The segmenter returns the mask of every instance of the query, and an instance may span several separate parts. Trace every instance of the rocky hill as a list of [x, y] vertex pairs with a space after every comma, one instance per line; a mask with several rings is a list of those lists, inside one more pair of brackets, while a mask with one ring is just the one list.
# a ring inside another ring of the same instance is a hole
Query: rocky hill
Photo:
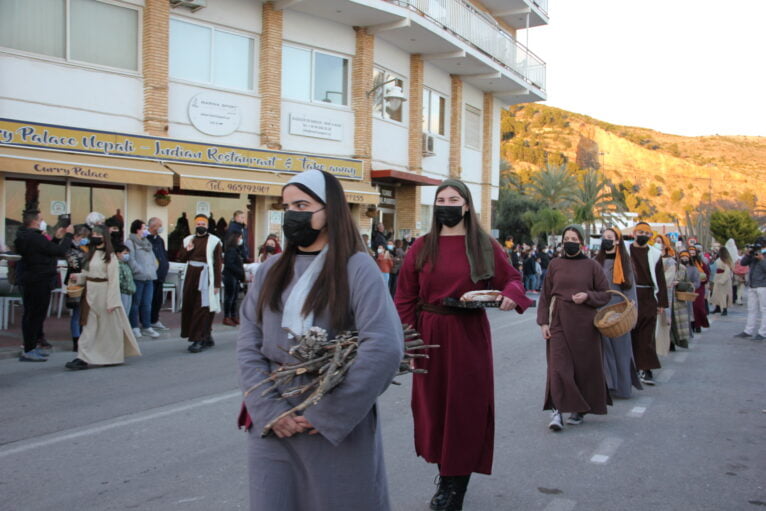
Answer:
[[566, 165], [575, 172], [590, 168], [600, 170], [623, 191], [626, 204], [630, 209], [656, 221], [671, 221], [683, 219], [685, 214], [708, 206], [754, 210], [766, 206], [766, 137], [726, 136], [687, 137], [666, 134], [648, 129], [614, 125], [583, 115], [539, 104], [514, 105], [502, 113], [502, 155], [510, 166], [505, 172], [515, 173], [518, 181], [525, 182], [531, 173], [545, 165]]

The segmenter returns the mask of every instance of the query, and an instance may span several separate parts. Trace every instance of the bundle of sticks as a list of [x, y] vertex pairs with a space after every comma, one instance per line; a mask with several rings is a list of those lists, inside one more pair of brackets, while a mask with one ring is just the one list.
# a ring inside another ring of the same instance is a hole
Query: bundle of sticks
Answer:
[[[309, 394], [302, 402], [271, 420], [264, 428], [261, 436], [267, 436], [278, 421], [285, 417], [314, 405], [341, 383], [355, 360], [359, 344], [358, 332], [352, 331], [342, 332], [333, 339], [329, 339], [326, 330], [313, 326], [305, 335], [296, 337], [299, 341], [287, 352], [299, 361], [294, 364], [286, 364], [276, 369], [266, 378], [247, 390], [245, 396], [264, 387], [262, 393], [263, 397], [276, 389], [285, 389], [280, 395], [281, 400]], [[413, 363], [415, 358], [429, 358], [422, 350], [436, 348], [440, 345], [426, 345], [416, 330], [408, 325], [402, 325], [405, 345], [404, 354], [396, 376], [412, 373], [428, 373], [423, 369], [415, 369]], [[308, 382], [302, 377], [301, 384], [289, 388], [295, 377], [305, 375], [310, 377]], [[393, 380], [392, 384], [400, 384]]]

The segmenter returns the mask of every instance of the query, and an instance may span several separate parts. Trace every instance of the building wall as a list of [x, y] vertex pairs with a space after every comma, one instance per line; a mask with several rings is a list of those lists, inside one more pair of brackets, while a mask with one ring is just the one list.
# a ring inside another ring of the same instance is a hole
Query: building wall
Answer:
[[[408, 170], [409, 110], [406, 101], [402, 106], [402, 121], [400, 122], [375, 116], [373, 118], [372, 159], [372, 169], [389, 169]], [[405, 97], [407, 93], [409, 87], [410, 55], [380, 38], [376, 38], [374, 52], [374, 66], [402, 78], [404, 82]]]
[[111, 72], [63, 62], [54, 62], [44, 58], [27, 57], [15, 54], [0, 52], [0, 117], [28, 120], [45, 123], [60, 124], [77, 127], [134, 133], [143, 133], [143, 82], [140, 75], [128, 72]]

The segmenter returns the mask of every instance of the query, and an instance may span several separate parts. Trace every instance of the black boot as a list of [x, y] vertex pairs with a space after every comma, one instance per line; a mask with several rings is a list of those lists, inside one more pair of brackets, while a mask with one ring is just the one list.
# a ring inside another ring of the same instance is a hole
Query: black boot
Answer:
[[470, 478], [470, 474], [466, 476], [457, 476], [453, 478], [453, 487], [447, 505], [444, 509], [446, 511], [462, 511], [462, 507], [464, 498]]
[[79, 337], [74, 337], [72, 338], [73, 346], [72, 351], [75, 352], [79, 351], [78, 350], [78, 345]]
[[445, 476], [437, 476], [438, 483], [438, 488], [430, 503], [430, 509], [437, 511], [441, 511], [445, 510], [452, 492], [453, 482], [453, 477]]
[[726, 308], [724, 308], [721, 314], [721, 316], [727, 316], [728, 314], [728, 309]]
[[191, 343], [192, 344], [188, 347], [188, 351], [192, 353], [198, 353], [203, 350], [202, 349], [201, 343], [197, 341], [195, 341]]

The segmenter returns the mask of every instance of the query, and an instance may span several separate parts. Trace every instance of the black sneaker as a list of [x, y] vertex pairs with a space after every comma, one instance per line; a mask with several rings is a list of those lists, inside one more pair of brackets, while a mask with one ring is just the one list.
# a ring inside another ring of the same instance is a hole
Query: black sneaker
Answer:
[[197, 341], [195, 341], [188, 347], [188, 351], [192, 353], [197, 353], [201, 352], [203, 348], [202, 347], [201, 343]]
[[751, 339], [754, 341], [761, 341], [765, 339], [766, 339], [766, 337], [763, 336], [759, 334], [758, 334]]
[[579, 425], [583, 423], [584, 418], [583, 414], [577, 413], [571, 413], [566, 422], [569, 425]]
[[734, 337], [737, 338], [751, 338], [752, 336], [752, 335], [745, 332], [741, 332], [741, 333], [735, 335]]
[[76, 357], [75, 359], [65, 364], [65, 368], [72, 370], [85, 370], [89, 368], [88, 364], [84, 361]]
[[646, 370], [642, 371], [639, 371], [639, 375], [640, 379], [641, 382], [647, 385], [654, 386], [656, 383], [653, 377], [651, 370]]

